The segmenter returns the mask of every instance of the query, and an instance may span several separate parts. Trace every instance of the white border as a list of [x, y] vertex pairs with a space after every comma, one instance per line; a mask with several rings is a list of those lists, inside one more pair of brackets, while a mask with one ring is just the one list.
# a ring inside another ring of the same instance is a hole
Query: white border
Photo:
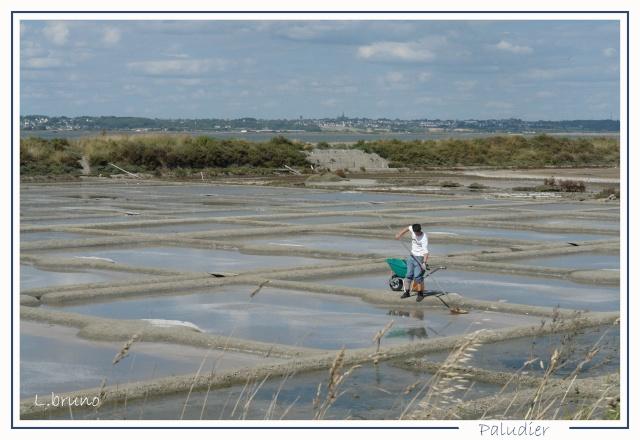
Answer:
[[[59, 19], [126, 20], [151, 19], [207, 20], [211, 19], [244, 20], [264, 19], [269, 20], [285, 19], [290, 20], [321, 19], [325, 20], [358, 19], [391, 20], [411, 19], [448, 20], [519, 20], [540, 19], [557, 20], [584, 19], [619, 19], [621, 32], [620, 52], [621, 134], [621, 192], [623, 196], [621, 203], [621, 283], [626, 284], [626, 211], [626, 188], [624, 184], [627, 180], [626, 166], [627, 124], [626, 103], [627, 97], [626, 82], [626, 15], [616, 14], [507, 14], [331, 14], [178, 14], [174, 17], [169, 14], [144, 13], [140, 14], [93, 14], [17, 14], [14, 19]], [[19, 190], [19, 155], [17, 147], [20, 133], [19, 128], [19, 26], [14, 21], [14, 113], [11, 118], [14, 129], [13, 143], [14, 149], [14, 235], [17, 245], [19, 210], [18, 198]], [[478, 421], [462, 422], [415, 422], [373, 421], [363, 424], [368, 427], [379, 426], [404, 426], [415, 425], [460, 426], [460, 432], [444, 431], [403, 431], [407, 436], [416, 433], [423, 435], [443, 434], [468, 436], [478, 434]], [[217, 426], [273, 426], [274, 422], [243, 422], [231, 421], [221, 422], [135, 421], [135, 426]], [[552, 421], [543, 423], [552, 427], [552, 432], [562, 432], [563, 437], [585, 436], [586, 431], [562, 429], [571, 426], [604, 426], [608, 423], [600, 421], [560, 422]], [[361, 422], [332, 421], [328, 422], [301, 421], [284, 423], [280, 426], [364, 426]], [[626, 332], [621, 331], [621, 353], [622, 401], [626, 402], [626, 354], [622, 350], [626, 345]], [[123, 426], [123, 422], [107, 421], [73, 421], [75, 426]], [[14, 426], [69, 426], [69, 422], [23, 422], [15, 419]], [[14, 373], [19, 373], [19, 332], [15, 327], [14, 332], [15, 355], [14, 360]], [[14, 273], [15, 287], [19, 289], [19, 258], [17, 246], [14, 246]], [[621, 302], [621, 328], [626, 326], [626, 312], [623, 308], [625, 297]], [[17, 327], [19, 314], [19, 302], [17, 298], [14, 302], [14, 318]], [[617, 2], [611, 2], [610, 8], [603, 4], [601, 9], [628, 9], [629, 5], [616, 7]], [[626, 413], [623, 408], [622, 421], [610, 423], [612, 425], [626, 425]], [[19, 398], [14, 400], [14, 418], [19, 414]], [[190, 9], [215, 9], [215, 5], [201, 5]], [[40, 9], [51, 9], [51, 4], [39, 4]], [[403, 9], [429, 9], [429, 4], [423, 6]], [[87, 9], [88, 5], [78, 4], [75, 9]], [[19, 388], [16, 382], [14, 390], [19, 397]], [[503, 9], [514, 9], [512, 5], [506, 4]], [[19, 5], [14, 5], [13, 9], [24, 9]], [[317, 431], [326, 434], [331, 435], [331, 431]], [[297, 9], [296, 6], [282, 9]], [[580, 5], [575, 5], [573, 9], [579, 9]], [[621, 288], [621, 295], [627, 293]], [[261, 9], [257, 5], [252, 9]], [[474, 9], [470, 6], [464, 9]], [[615, 431], [621, 434], [625, 431]]]

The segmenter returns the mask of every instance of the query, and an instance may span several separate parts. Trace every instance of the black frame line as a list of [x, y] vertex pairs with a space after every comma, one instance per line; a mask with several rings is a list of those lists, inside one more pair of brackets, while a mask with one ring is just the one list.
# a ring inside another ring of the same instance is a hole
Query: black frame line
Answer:
[[69, 10], [65, 11], [29, 10], [11, 10], [11, 63], [11, 127], [10, 131], [11, 159], [11, 221], [11, 260], [10, 267], [11, 273], [10, 318], [11, 352], [11, 429], [155, 429], [237, 429], [252, 430], [257, 429], [280, 430], [306, 430], [310, 429], [333, 430], [373, 429], [388, 430], [459, 430], [460, 426], [413, 426], [409, 427], [377, 426], [264, 426], [153, 426], [59, 426], [44, 427], [34, 426], [14, 426], [14, 370], [13, 366], [14, 360], [14, 324], [13, 301], [14, 283], [13, 275], [14, 267], [14, 237], [13, 233], [14, 201], [13, 167], [14, 157], [13, 139], [14, 131], [13, 117], [14, 111], [14, 14], [180, 14], [246, 14], [250, 13], [271, 14], [290, 14], [294, 13], [309, 14], [453, 14], [469, 13], [480, 14], [626, 14], [626, 43], [627, 66], [626, 70], [627, 150], [627, 180], [626, 184], [627, 192], [627, 267], [626, 288], [627, 310], [626, 314], [627, 332], [627, 379], [626, 388], [627, 394], [626, 409], [627, 421], [626, 426], [569, 426], [568, 429], [583, 430], [630, 429], [630, 351], [629, 324], [630, 320], [629, 269], [629, 168], [630, 122], [629, 86], [630, 54], [629, 19], [630, 11], [575, 11], [567, 10], [557, 11], [541, 10], [535, 11], [493, 10], [478, 11], [468, 10], [446, 11], [407, 10], [399, 11], [328, 11], [324, 10], [302, 11], [293, 10], [277, 11], [250, 10], [218, 11], [197, 10], [193, 11], [113, 11], [107, 10], [95, 11]]

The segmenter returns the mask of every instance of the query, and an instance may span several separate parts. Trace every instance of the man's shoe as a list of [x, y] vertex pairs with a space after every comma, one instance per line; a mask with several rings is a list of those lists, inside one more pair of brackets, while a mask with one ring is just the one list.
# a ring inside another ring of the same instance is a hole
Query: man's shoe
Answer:
[[404, 291], [400, 298], [402, 299], [410, 297], [410, 293], [408, 291]]
[[424, 299], [425, 295], [424, 296], [423, 292], [418, 292], [416, 299], [417, 302], [421, 302]]

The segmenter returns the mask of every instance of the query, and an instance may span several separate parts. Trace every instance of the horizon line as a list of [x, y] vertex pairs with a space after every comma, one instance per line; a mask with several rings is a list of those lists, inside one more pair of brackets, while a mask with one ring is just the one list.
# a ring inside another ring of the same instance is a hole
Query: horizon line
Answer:
[[151, 116], [129, 115], [125, 116], [109, 115], [77, 115], [73, 116], [61, 115], [52, 115], [32, 113], [18, 116], [21, 118], [25, 117], [42, 116], [53, 118], [79, 118], [83, 117], [100, 118], [106, 117], [123, 118], [134, 118], [164, 120], [210, 120], [214, 119], [225, 120], [253, 119], [260, 120], [294, 120], [333, 119], [345, 118], [346, 119], [381, 119], [411, 121], [412, 120], [438, 120], [445, 121], [452, 120], [459, 121], [476, 120], [480, 121], [493, 120], [518, 120], [526, 122], [534, 122], [545, 121], [552, 122], [575, 121], [615, 121], [620, 122], [620, 118], [600, 118], [596, 119], [590, 118], [558, 119], [525, 119], [513, 116], [500, 118], [495, 117], [487, 118], [479, 118], [475, 117], [469, 118], [443, 118], [439, 117], [433, 118], [405, 118], [385, 116], [372, 117], [364, 116], [350, 116], [344, 115], [316, 117], [258, 117], [252, 116], [230, 117], [165, 117]]

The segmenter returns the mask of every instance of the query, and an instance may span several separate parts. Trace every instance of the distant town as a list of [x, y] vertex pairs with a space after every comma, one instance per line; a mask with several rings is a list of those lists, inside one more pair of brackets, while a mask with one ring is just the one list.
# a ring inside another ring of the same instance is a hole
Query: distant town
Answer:
[[251, 118], [227, 119], [168, 119], [133, 117], [101, 116], [84, 116], [76, 117], [33, 115], [20, 116], [21, 131], [106, 131], [157, 132], [238, 132], [243, 133], [254, 132], [275, 133], [308, 132], [398, 133], [435, 133], [458, 132], [509, 133], [570, 133], [574, 132], [605, 133], [619, 132], [621, 122], [612, 119], [600, 120], [527, 121], [513, 118], [507, 119], [470, 119], [460, 120], [424, 119], [404, 120], [400, 119], [347, 117], [343, 115], [334, 118], [308, 119], [301, 116], [297, 119], [261, 119]]

